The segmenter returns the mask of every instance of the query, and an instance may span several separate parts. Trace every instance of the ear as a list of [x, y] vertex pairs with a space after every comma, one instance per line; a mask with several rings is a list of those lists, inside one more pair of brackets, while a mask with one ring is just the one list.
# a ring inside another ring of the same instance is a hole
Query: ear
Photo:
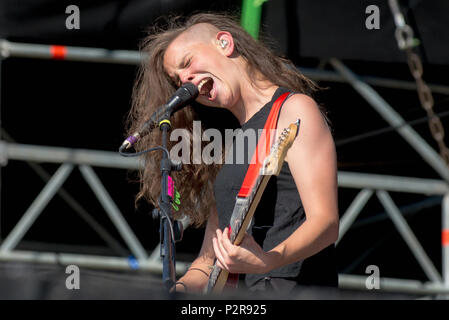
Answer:
[[216, 42], [218, 47], [223, 54], [228, 57], [232, 55], [234, 52], [234, 43], [232, 35], [229, 32], [225, 31], [221, 31], [217, 33], [216, 38]]

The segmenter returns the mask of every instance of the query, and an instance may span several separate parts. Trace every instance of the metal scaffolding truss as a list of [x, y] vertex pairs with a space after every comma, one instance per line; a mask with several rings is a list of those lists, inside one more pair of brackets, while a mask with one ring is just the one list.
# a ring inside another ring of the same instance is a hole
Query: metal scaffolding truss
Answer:
[[[59, 167], [13, 229], [0, 245], [0, 261], [23, 261], [49, 263], [76, 264], [81, 267], [87, 267], [107, 269], [138, 269], [151, 272], [161, 272], [162, 267], [158, 246], [148, 255], [96, 174], [92, 167], [104, 167], [133, 170], [140, 166], [138, 160], [121, 157], [115, 152], [31, 145], [0, 141], [0, 161], [4, 165], [10, 160], [47, 163], [61, 163]], [[317, 69], [300, 69], [304, 74], [316, 80], [347, 82], [393, 127], [440, 176], [441, 180], [338, 171], [338, 182], [339, 188], [361, 189], [341, 218], [338, 245], [341, 239], [350, 228], [369, 199], [375, 195], [430, 281], [425, 282], [409, 279], [380, 278], [380, 290], [434, 295], [439, 294], [449, 294], [449, 245], [443, 243], [441, 275], [426, 253], [388, 192], [401, 192], [443, 196], [442, 207], [442, 232], [447, 235], [449, 228], [449, 169], [437, 152], [375, 91], [371, 85], [410, 90], [416, 90], [415, 83], [375, 77], [361, 77], [355, 74], [342, 62], [336, 59], [328, 60], [336, 71], [328, 71]], [[82, 175], [100, 202], [134, 256], [135, 261], [122, 257], [109, 257], [78, 254], [27, 251], [15, 250], [16, 246], [53, 196], [57, 193], [76, 165], [79, 169]], [[0, 40], [0, 58], [21, 57], [52, 59], [61, 59], [103, 63], [139, 64], [142, 57], [138, 52], [95, 48], [67, 47], [17, 43]], [[339, 287], [366, 290], [366, 276], [343, 274], [339, 274]], [[435, 93], [449, 94], [449, 86], [429, 85]], [[185, 272], [188, 262], [177, 262], [177, 272]]]
[[[6, 159], [12, 160], [31, 161], [45, 163], [58, 163], [62, 164], [48, 181], [42, 190], [23, 215], [13, 229], [3, 241], [0, 246], [0, 260], [9, 260], [52, 263], [75, 264], [79, 266], [109, 269], [137, 269], [155, 272], [161, 272], [161, 262], [156, 248], [149, 257], [140, 242], [124, 218], [119, 209], [91, 166], [127, 169], [138, 169], [139, 163], [134, 159], [123, 158], [113, 152], [71, 149], [39, 146], [34, 146], [9, 143], [1, 141], [0, 149]], [[77, 165], [82, 175], [94, 193], [123, 239], [128, 246], [133, 256], [132, 258], [106, 257], [59, 253], [31, 252], [14, 250], [18, 243], [36, 220], [47, 204], [60, 189], [65, 181], [76, 166]], [[188, 264], [180, 262], [176, 264], [178, 272], [184, 272]]]

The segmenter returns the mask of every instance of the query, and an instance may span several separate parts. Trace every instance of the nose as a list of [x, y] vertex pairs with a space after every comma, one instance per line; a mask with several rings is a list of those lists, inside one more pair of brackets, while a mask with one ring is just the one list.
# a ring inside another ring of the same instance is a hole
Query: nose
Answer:
[[187, 71], [182, 72], [180, 76], [180, 79], [182, 83], [191, 82], [193, 81], [195, 77], [194, 75], [190, 73], [186, 70]]

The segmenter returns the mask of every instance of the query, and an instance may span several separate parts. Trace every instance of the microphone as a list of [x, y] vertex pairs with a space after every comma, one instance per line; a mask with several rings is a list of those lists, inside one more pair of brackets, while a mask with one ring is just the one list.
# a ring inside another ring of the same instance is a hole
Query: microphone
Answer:
[[193, 83], [187, 82], [180, 87], [172, 96], [167, 103], [158, 108], [153, 114], [148, 121], [147, 121], [141, 126], [139, 130], [127, 138], [122, 144], [119, 149], [119, 152], [129, 148], [135, 144], [140, 138], [146, 135], [153, 129], [159, 126], [160, 121], [167, 118], [170, 118], [172, 114], [186, 106], [186, 105], [197, 97], [199, 93], [198, 89]]

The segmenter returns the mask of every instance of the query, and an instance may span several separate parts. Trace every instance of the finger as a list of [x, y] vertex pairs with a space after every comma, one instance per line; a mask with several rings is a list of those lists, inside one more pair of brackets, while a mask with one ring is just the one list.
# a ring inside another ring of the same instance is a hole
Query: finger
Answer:
[[220, 268], [225, 269], [227, 269], [226, 264], [225, 266], [223, 255], [220, 248], [218, 239], [215, 236], [212, 240], [213, 242], [213, 246], [217, 260], [217, 264]]
[[229, 253], [234, 251], [235, 250], [235, 246], [231, 243], [229, 236], [230, 232], [228, 231], [231, 230], [227, 227], [226, 229], [225, 227], [223, 234], [222, 233], [221, 243], [224, 249], [227, 253], [229, 256]]
[[[218, 230], [217, 228], [217, 242], [222, 254], [223, 258], [226, 259], [229, 257], [229, 253], [227, 249], [229, 247], [224, 245], [227, 240], [230, 243], [228, 238], [225, 236], [226, 232], [223, 232], [222, 234], [221, 230]], [[226, 231], [226, 227], [225, 230], [223, 231]]]
[[186, 292], [186, 288], [185, 286], [180, 284], [176, 284], [174, 288], [173, 287], [172, 290], [174, 289], [175, 292]]
[[221, 261], [217, 259], [217, 261], [216, 262], [218, 267], [224, 270], [229, 270], [225, 267], [227, 266], [225, 266], [220, 262]]
[[216, 258], [218, 259], [222, 259], [222, 254], [218, 244], [218, 239], [215, 235], [212, 239], [213, 248], [215, 253]]
[[254, 243], [255, 241], [252, 235], [251, 235], [246, 232], [242, 240], [241, 246], [245, 245], [246, 244]]
[[223, 232], [226, 236], [229, 240], [230, 239], [231, 231], [231, 227], [229, 226], [225, 228]]

